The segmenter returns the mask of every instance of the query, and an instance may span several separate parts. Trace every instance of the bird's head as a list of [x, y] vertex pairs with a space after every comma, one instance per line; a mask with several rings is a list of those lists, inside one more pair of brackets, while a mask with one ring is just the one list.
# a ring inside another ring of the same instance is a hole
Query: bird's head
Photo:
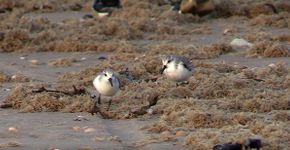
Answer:
[[105, 70], [102, 72], [102, 75], [104, 79], [109, 81], [112, 87], [113, 87], [113, 78], [115, 78], [115, 75], [113, 71], [109, 69]]
[[174, 59], [170, 56], [167, 56], [162, 58], [162, 63], [163, 65], [161, 69], [160, 68], [160, 73], [163, 74], [164, 70], [169, 67], [167, 66], [170, 65], [172, 62], [173, 64]]

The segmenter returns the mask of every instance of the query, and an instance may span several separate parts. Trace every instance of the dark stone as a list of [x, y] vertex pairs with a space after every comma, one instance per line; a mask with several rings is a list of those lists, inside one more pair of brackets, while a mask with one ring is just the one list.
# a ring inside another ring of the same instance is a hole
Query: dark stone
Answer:
[[233, 144], [227, 143], [229, 144], [223, 144], [215, 145], [213, 148], [213, 150], [242, 150], [243, 146], [244, 145], [237, 143]]
[[245, 144], [245, 147], [246, 149], [250, 149], [254, 148], [258, 150], [262, 147], [262, 143], [260, 139], [248, 139], [248, 142], [246, 146]]

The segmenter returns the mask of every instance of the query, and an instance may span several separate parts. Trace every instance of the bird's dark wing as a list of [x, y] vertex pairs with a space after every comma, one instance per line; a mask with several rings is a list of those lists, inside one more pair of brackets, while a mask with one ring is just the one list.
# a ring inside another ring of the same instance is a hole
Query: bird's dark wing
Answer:
[[171, 57], [177, 61], [179, 61], [183, 63], [183, 65], [187, 70], [191, 71], [195, 68], [194, 67], [190, 61], [185, 57], [179, 56], [173, 56]]
[[119, 89], [121, 87], [121, 83], [120, 79], [118, 75], [115, 75], [116, 78], [119, 84]]

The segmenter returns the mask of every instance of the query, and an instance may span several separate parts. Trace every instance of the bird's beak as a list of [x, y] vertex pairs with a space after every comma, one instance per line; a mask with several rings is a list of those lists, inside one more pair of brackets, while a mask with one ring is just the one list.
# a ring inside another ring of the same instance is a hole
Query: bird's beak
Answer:
[[168, 67], [165, 65], [164, 64], [163, 68], [160, 69], [160, 73], [163, 74], [164, 70]]
[[112, 87], [113, 87], [113, 85], [112, 78], [110, 78], [108, 79]]

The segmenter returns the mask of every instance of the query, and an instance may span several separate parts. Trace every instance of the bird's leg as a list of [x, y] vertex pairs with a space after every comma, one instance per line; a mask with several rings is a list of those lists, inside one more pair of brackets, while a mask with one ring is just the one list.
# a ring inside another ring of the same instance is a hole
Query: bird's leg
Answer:
[[98, 111], [96, 111], [97, 107], [97, 105], [96, 107], [97, 103], [95, 99], [95, 95], [91, 97], [94, 99], [94, 103], [92, 108], [90, 112], [92, 116], [93, 115]]
[[94, 115], [96, 113], [97, 105], [96, 107], [97, 104], [95, 100], [93, 106], [91, 110], [91, 115]]
[[98, 104], [101, 104], [101, 95], [99, 94], [98, 100]]
[[109, 111], [110, 107], [112, 103], [112, 98], [110, 98], [108, 105], [107, 111]]
[[91, 110], [91, 114], [93, 115], [98, 112], [97, 102], [98, 102], [98, 104], [100, 100], [100, 96], [99, 94], [98, 101], [97, 101], [96, 100], [96, 96], [94, 95], [90, 97], [94, 99], [94, 103], [93, 106]]

